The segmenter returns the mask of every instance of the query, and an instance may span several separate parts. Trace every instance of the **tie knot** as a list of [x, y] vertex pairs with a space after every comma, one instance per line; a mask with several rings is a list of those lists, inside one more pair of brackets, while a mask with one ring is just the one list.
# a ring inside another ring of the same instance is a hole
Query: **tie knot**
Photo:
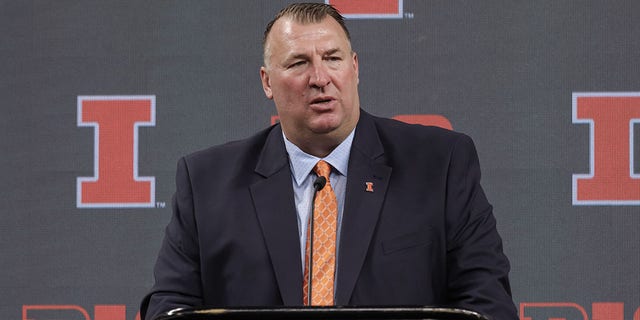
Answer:
[[329, 181], [329, 176], [331, 169], [330, 165], [325, 161], [323, 160], [319, 160], [321, 161], [318, 161], [314, 168], [315, 173], [319, 176], [323, 176], [325, 178]]

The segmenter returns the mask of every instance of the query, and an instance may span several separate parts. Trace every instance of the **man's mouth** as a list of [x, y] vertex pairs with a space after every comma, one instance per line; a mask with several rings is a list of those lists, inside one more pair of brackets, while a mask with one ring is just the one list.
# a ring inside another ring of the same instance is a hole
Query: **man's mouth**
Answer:
[[331, 97], [320, 97], [313, 99], [311, 102], [312, 105], [320, 105], [329, 103], [336, 100]]

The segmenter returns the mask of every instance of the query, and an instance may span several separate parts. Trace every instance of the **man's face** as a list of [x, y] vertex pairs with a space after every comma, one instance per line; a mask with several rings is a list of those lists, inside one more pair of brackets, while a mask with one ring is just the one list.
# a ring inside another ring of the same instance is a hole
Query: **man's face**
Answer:
[[284, 16], [274, 23], [266, 42], [265, 59], [265, 66], [261, 68], [261, 77], [264, 91], [267, 97], [274, 100], [282, 127], [288, 139], [305, 151], [305, 146], [319, 141], [325, 143], [332, 141], [338, 144], [353, 130], [359, 118], [358, 75], [358, 56], [353, 52], [345, 33], [338, 23], [331, 17], [326, 17], [319, 23], [300, 24]]

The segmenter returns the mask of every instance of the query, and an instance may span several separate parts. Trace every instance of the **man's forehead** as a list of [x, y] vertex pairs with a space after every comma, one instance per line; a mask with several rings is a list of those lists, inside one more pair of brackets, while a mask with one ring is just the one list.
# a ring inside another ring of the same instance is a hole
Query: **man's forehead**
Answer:
[[[335, 19], [328, 16], [317, 22], [301, 22], [297, 21], [292, 17], [282, 17], [274, 23], [265, 42], [264, 51], [264, 62], [265, 66], [269, 65], [272, 59], [279, 61], [290, 59], [296, 57], [306, 56], [320, 52], [323, 55], [330, 55], [335, 53], [328, 53], [329, 50], [339, 49], [339, 52], [347, 53], [352, 52], [351, 45], [346, 33]], [[306, 34], [306, 40], [302, 40]]]

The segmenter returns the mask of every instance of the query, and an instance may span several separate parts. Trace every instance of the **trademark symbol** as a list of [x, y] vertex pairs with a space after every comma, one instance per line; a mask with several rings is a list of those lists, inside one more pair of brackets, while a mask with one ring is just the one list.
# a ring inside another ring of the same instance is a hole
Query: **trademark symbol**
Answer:
[[166, 203], [164, 202], [156, 202], [156, 208], [164, 208], [166, 207]]
[[409, 19], [413, 19], [414, 17], [414, 13], [410, 12], [405, 12], [404, 14], [404, 18]]

